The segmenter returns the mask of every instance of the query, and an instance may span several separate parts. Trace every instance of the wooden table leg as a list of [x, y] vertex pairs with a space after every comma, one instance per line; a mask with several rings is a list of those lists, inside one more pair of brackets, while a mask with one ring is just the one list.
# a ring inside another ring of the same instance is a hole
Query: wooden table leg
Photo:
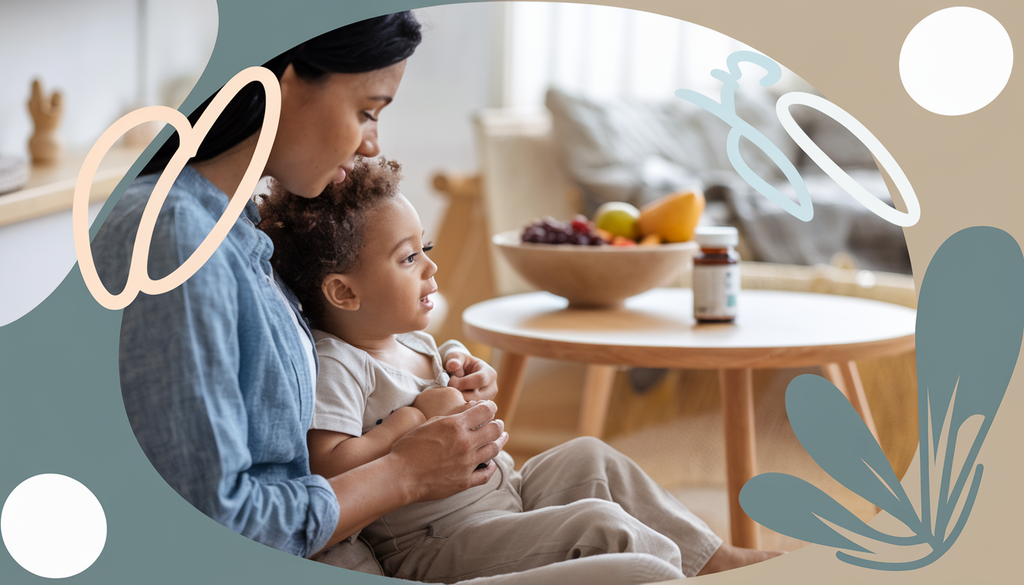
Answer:
[[581, 406], [578, 428], [578, 435], [600, 437], [606, 417], [615, 374], [615, 366], [589, 364], [586, 370], [583, 398]]
[[731, 542], [735, 546], [755, 549], [760, 546], [756, 523], [742, 511], [739, 502], [739, 494], [742, 487], [755, 473], [755, 444], [752, 369], [721, 369], [719, 376], [724, 421], [728, 491], [730, 511]]
[[496, 417], [504, 422], [506, 430], [510, 427], [521, 394], [522, 384], [527, 362], [527, 356], [503, 351], [497, 372], [497, 381], [498, 391], [494, 399], [497, 407]]
[[879, 440], [877, 431], [855, 361], [829, 363], [822, 366], [824, 377], [830, 380], [846, 397], [864, 421], [867, 427], [877, 441]]

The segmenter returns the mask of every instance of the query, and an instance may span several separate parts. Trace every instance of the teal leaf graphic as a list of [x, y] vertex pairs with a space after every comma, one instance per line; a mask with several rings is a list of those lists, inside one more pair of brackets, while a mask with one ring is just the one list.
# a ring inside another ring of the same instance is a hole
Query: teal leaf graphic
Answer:
[[826, 520], [847, 530], [888, 544], [916, 544], [922, 542], [918, 536], [898, 537], [885, 534], [869, 526], [831, 497], [810, 483], [790, 475], [778, 473], [765, 473], [755, 477], [746, 483], [740, 494], [740, 504], [754, 520], [794, 538], [819, 544], [861, 552], [871, 552], [840, 534], [821, 520]]
[[[972, 414], [993, 415], [1003, 397], [1021, 347], [1024, 317], [1024, 270], [1021, 266], [1021, 250], [1007, 233], [991, 228], [972, 228], [952, 235], [939, 250], [943, 261], [930, 265], [920, 296], [917, 329], [918, 377], [927, 392], [920, 395], [922, 408], [929, 401], [932, 405], [933, 440], [937, 440], [943, 417], [959, 380], [960, 394], [954, 409], [952, 424], [957, 427]], [[970, 390], [970, 398], [966, 398], [965, 389]]]
[[816, 375], [801, 375], [790, 382], [786, 395], [786, 406], [792, 428], [802, 446], [821, 468], [846, 487], [888, 512], [909, 526], [915, 526], [920, 523], [917, 513], [879, 445], [847, 398], [828, 380]]
[[[919, 300], [917, 331], [917, 354], [923, 519], [927, 527], [935, 514], [934, 535], [942, 540], [1015, 367], [1024, 334], [1024, 260], [1017, 242], [1003, 231], [988, 226], [964, 229], [950, 237], [940, 248], [926, 273]], [[953, 469], [954, 457], [958, 436], [966, 420], [975, 415], [982, 416], [982, 423], [961, 465]], [[940, 486], [934, 486], [933, 470], [940, 471]], [[931, 501], [937, 489], [938, 499]]]
[[793, 429], [804, 448], [826, 472], [850, 489], [889, 512], [908, 527], [915, 536], [895, 537], [873, 530], [812, 485], [783, 474], [762, 474], [749, 481], [740, 493], [741, 505], [753, 519], [779, 532], [814, 542], [859, 553], [870, 552], [850, 541], [822, 521], [882, 543], [901, 545], [927, 543], [931, 550], [916, 559], [898, 562], [860, 557], [839, 550], [837, 557], [847, 563], [879, 570], [909, 570], [922, 567], [941, 557], [956, 541], [968, 519], [980, 489], [983, 467], [975, 462], [1007, 387], [1024, 339], [1024, 257], [1017, 242], [1005, 232], [992, 227], [971, 227], [954, 234], [937, 250], [924, 277], [919, 298], [916, 337], [918, 376], [921, 500], [919, 513], [901, 486], [876, 441], [839, 391], [829, 382], [817, 376], [801, 376], [791, 381], [785, 401]]

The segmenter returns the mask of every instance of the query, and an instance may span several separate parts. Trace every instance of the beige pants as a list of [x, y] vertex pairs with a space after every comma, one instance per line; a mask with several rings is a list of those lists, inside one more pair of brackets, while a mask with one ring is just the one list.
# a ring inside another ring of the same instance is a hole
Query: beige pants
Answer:
[[431, 524], [428, 528], [405, 535], [388, 545], [393, 552], [379, 556], [386, 574], [402, 579], [450, 583], [467, 579], [524, 571], [564, 561], [609, 553], [630, 553], [631, 563], [649, 554], [653, 565], [674, 567], [680, 571], [679, 577], [695, 575], [723, 542], [700, 520], [638, 468], [631, 460], [594, 438], [580, 438], [555, 448], [527, 461], [519, 473], [511, 469], [510, 458], [498, 460], [502, 486], [478, 501]]

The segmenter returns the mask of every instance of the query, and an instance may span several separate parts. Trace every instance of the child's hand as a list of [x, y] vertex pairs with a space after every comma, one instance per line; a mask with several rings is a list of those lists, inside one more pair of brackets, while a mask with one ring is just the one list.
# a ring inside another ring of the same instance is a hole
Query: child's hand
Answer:
[[492, 399], [497, 392], [496, 379], [496, 372], [487, 362], [468, 354], [459, 351], [448, 353], [444, 366], [450, 377], [449, 386], [461, 391], [466, 402]]
[[423, 391], [418, 395], [412, 406], [421, 412], [427, 420], [439, 416], [445, 416], [458, 413], [467, 409], [467, 403], [462, 392], [454, 388], [448, 387], [434, 387]]

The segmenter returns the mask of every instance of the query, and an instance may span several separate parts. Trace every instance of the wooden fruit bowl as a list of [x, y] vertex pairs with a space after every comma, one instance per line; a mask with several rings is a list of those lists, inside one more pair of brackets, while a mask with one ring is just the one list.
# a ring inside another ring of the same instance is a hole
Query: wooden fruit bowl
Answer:
[[689, 270], [691, 259], [698, 249], [696, 242], [688, 242], [647, 246], [589, 246], [525, 243], [521, 241], [520, 231], [514, 230], [493, 235], [492, 241], [515, 270], [527, 281], [536, 287], [567, 299], [572, 308], [614, 308], [623, 306], [625, 299], [654, 288], [671, 284], [685, 270]]

